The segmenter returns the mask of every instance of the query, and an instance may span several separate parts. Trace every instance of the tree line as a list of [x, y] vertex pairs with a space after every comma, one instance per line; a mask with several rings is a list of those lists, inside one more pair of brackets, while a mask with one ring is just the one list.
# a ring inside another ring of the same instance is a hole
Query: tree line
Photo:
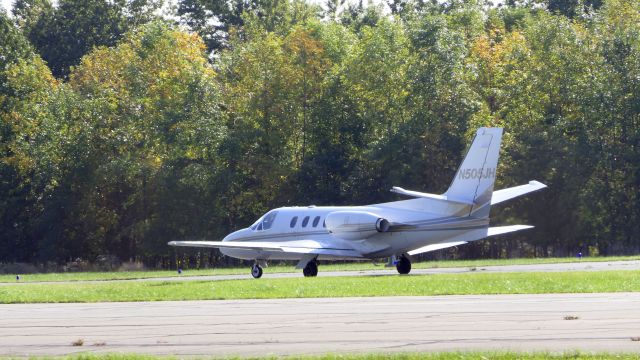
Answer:
[[640, 0], [569, 1], [511, 0], [498, 7], [481, 0], [395, 0], [368, 4], [329, 0], [324, 5], [302, 0], [180, 0], [172, 7], [159, 0], [60, 0], [54, 5], [48, 0], [16, 0], [9, 15], [0, 13], [0, 262], [60, 263], [76, 258], [93, 259], [101, 255], [142, 260], [150, 266], [164, 266], [175, 254], [165, 243], [179, 239], [219, 239], [231, 231], [249, 225], [267, 210], [280, 206], [365, 204], [399, 199], [387, 190], [394, 186], [436, 193], [446, 190], [477, 127], [502, 126], [505, 130], [496, 188], [520, 185], [534, 178], [550, 186], [542, 192], [502, 205], [492, 214], [495, 224], [526, 223], [537, 226], [533, 230], [440, 253], [450, 257], [565, 256], [579, 252], [595, 254], [629, 254], [640, 250]]

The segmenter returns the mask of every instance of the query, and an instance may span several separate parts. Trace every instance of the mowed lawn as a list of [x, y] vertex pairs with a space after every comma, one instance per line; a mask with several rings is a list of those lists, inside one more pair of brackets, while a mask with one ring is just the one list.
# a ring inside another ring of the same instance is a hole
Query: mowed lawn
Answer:
[[465, 273], [461, 274], [372, 276], [256, 279], [215, 281], [163, 281], [21, 284], [0, 286], [0, 303], [35, 303], [141, 301], [193, 300], [252, 299], [330, 297], [414, 296], [441, 295], [566, 293], [619, 292], [640, 292], [640, 270], [627, 271], [532, 273]]
[[[20, 282], [47, 282], [80, 281], [123, 280], [170, 277], [178, 277], [177, 271], [135, 271], [115, 272], [74, 272], [31, 274], [8, 274], [0, 275], [0, 283], [16, 283], [16, 275], [20, 275]], [[460, 267], [472, 267], [539, 264], [560, 263], [617, 261], [640, 260], [640, 255], [634, 256], [602, 257], [590, 257], [581, 259], [575, 258], [537, 258], [503, 259], [461, 260], [416, 262], [411, 265], [413, 269], [445, 268]], [[357, 271], [385, 269], [384, 264], [376, 264], [369, 262], [345, 262], [330, 264], [320, 263], [320, 272], [335, 271]], [[184, 270], [181, 276], [235, 275], [240, 274], [249, 274], [249, 267], [207, 269], [197, 270]], [[300, 272], [294, 269], [295, 263], [289, 265], [282, 265], [270, 266], [264, 270], [268, 273]]]
[[[283, 358], [290, 360], [380, 360], [384, 359], [395, 360], [510, 360], [516, 359], [521, 360], [614, 360], [629, 360], [640, 359], [640, 354], [592, 353], [569, 352], [561, 353], [538, 352], [534, 353], [510, 352], [452, 352], [430, 353], [390, 353], [368, 354], [339, 354], [288, 356]], [[86, 353], [64, 357], [58, 357], [54, 359], [65, 360], [143, 360], [178, 359], [173, 357], [134, 354], [97, 354]], [[249, 357], [244, 359], [263, 360], [282, 359], [282, 357], [270, 356], [263, 357]], [[204, 357], [197, 357], [201, 359], [243, 359], [239, 357]]]

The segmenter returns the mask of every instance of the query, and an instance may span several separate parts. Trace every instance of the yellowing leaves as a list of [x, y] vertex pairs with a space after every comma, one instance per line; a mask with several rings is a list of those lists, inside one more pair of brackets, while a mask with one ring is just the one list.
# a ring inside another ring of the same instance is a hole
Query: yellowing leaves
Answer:
[[52, 75], [45, 63], [38, 56], [27, 60], [20, 60], [15, 64], [9, 67], [6, 72], [7, 80], [6, 87], [12, 89], [12, 96], [4, 99], [3, 108], [0, 112], [0, 119], [4, 126], [8, 127], [14, 135], [12, 141], [3, 141], [2, 147], [6, 149], [10, 155], [0, 160], [14, 166], [22, 172], [30, 171], [35, 165], [37, 161], [30, 148], [37, 139], [42, 130], [42, 125], [48, 118], [46, 105], [61, 87], [59, 83]]
[[529, 54], [525, 38], [519, 31], [514, 31], [506, 34], [500, 29], [494, 28], [489, 31], [489, 33], [478, 37], [474, 42], [471, 48], [470, 61], [474, 61], [479, 67], [477, 74], [480, 76], [485, 76], [490, 79], [502, 75], [501, 72], [507, 70], [508, 65], [515, 65], [519, 61], [525, 59]]
[[472, 45], [467, 62], [473, 70], [472, 83], [482, 98], [482, 106], [478, 112], [472, 116], [472, 126], [502, 126], [502, 120], [499, 112], [506, 97], [505, 92], [514, 82], [519, 83], [526, 80], [519, 70], [529, 63], [530, 52], [525, 36], [518, 31], [506, 32], [503, 28], [493, 27], [484, 34], [476, 38]]

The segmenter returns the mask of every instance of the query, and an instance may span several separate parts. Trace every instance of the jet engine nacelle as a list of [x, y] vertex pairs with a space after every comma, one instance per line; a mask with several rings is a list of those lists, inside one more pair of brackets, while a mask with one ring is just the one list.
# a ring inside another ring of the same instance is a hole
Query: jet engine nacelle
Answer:
[[389, 221], [373, 213], [361, 211], [337, 211], [328, 214], [325, 220], [326, 228], [334, 235], [346, 240], [356, 240], [368, 238], [378, 233], [389, 231], [390, 225]]

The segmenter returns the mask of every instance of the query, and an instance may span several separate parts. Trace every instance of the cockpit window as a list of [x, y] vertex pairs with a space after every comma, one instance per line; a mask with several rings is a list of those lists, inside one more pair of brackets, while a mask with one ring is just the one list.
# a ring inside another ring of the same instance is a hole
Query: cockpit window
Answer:
[[271, 228], [275, 220], [277, 213], [277, 211], [273, 211], [268, 213], [267, 213], [264, 217], [260, 219], [255, 223], [251, 226], [251, 230], [255, 230], [259, 231], [263, 230], [267, 230]]
[[262, 218], [258, 219], [250, 228], [250, 229], [255, 231], [257, 228], [260, 223], [261, 225], [261, 222]]
[[262, 222], [263, 228], [263, 230], [267, 230], [271, 228], [275, 220], [277, 213], [277, 211], [272, 211], [267, 214]]

